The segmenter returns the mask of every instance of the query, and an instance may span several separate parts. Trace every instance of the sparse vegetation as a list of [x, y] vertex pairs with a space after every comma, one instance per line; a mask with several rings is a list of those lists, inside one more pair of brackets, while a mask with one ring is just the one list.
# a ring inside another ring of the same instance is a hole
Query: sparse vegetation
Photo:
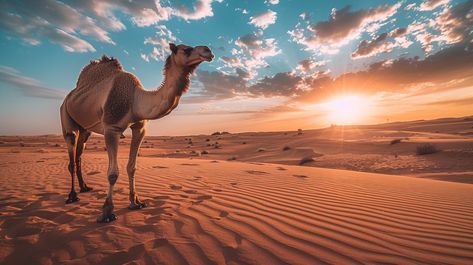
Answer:
[[285, 151], [287, 151], [291, 149], [291, 147], [289, 146], [284, 146], [282, 150]]
[[204, 150], [200, 153], [203, 154], [201, 155], [208, 154], [210, 153], [206, 150]]
[[243, 143], [242, 141], [242, 144], [246, 144], [245, 140]]
[[221, 133], [217, 131], [217, 132], [212, 133], [211, 135], [213, 136], [217, 135], [221, 135]]
[[390, 145], [398, 144], [402, 142], [402, 139], [400, 138], [395, 139], [391, 140]]
[[427, 144], [424, 144], [417, 146], [416, 150], [416, 154], [419, 155], [424, 155], [436, 153], [440, 151], [436, 146], [430, 143], [425, 143]]
[[300, 160], [299, 165], [303, 165], [308, 163], [316, 161], [312, 158], [314, 157], [308, 156], [306, 157], [304, 157]]
[[228, 158], [229, 161], [237, 160], [237, 156], [230, 156], [232, 157]]
[[259, 148], [258, 147], [257, 152], [263, 152], [267, 150], [264, 148]]
[[303, 133], [302, 129], [298, 129], [298, 135], [302, 135]]

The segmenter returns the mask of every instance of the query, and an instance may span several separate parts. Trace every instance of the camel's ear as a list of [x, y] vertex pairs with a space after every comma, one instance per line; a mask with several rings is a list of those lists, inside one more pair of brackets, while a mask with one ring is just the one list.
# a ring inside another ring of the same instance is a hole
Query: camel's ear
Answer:
[[177, 52], [177, 47], [174, 43], [170, 43], [169, 46], [169, 47], [173, 54], [176, 54]]

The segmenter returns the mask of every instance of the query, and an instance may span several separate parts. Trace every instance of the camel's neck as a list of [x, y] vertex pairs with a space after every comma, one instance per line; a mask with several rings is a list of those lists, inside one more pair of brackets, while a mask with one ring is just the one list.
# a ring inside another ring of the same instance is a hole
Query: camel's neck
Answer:
[[164, 82], [155, 91], [140, 91], [140, 95], [134, 99], [137, 101], [135, 105], [139, 111], [138, 116], [142, 119], [146, 119], [150, 120], [154, 119], [158, 119], [170, 113], [178, 105], [180, 97], [187, 89], [190, 82], [189, 78], [191, 73], [190, 69], [184, 69], [177, 67], [172, 61], [167, 61], [166, 64], [164, 74]]

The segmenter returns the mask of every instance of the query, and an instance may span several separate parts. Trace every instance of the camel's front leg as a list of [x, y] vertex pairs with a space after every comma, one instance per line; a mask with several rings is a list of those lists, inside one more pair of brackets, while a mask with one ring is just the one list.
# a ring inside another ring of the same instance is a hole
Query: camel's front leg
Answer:
[[129, 208], [133, 210], [136, 209], [140, 209], [146, 207], [145, 203], [140, 201], [136, 193], [135, 188], [135, 179], [134, 177], [136, 169], [136, 160], [139, 149], [143, 139], [145, 135], [145, 121], [136, 123], [131, 126], [132, 132], [132, 137], [130, 149], [129, 159], [127, 167], [127, 171], [129, 179], [129, 194], [130, 204]]
[[119, 174], [117, 159], [118, 146], [119, 142], [119, 138], [121, 134], [121, 131], [113, 129], [107, 129], [104, 134], [105, 138], [105, 142], [108, 154], [109, 160], [109, 166], [107, 174], [108, 176], [109, 188], [107, 196], [105, 202], [103, 206], [103, 213], [97, 218], [97, 222], [103, 223], [103, 222], [107, 223], [116, 220], [116, 217], [113, 213], [114, 206], [112, 197], [113, 193], [113, 188], [118, 178]]

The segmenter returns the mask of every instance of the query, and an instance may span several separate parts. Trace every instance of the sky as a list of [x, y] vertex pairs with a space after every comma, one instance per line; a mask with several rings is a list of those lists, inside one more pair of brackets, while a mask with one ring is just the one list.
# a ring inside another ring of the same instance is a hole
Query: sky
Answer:
[[82, 68], [92, 60], [105, 54], [119, 59], [124, 69], [136, 75], [147, 90], [157, 89], [162, 80], [163, 62], [170, 53], [169, 43], [210, 46], [216, 57], [212, 62], [201, 64], [191, 79], [191, 89], [182, 97], [179, 107], [166, 117], [148, 124], [149, 135], [184, 135], [228, 131], [233, 132], [290, 130], [318, 128], [336, 124], [370, 124], [386, 122], [473, 115], [473, 0], [391, 1], [371, 0], [349, 1], [269, 0], [225, 0], [157, 1], [107, 0], [103, 1], [81, 0], [76, 1], [36, 0], [15, 1], [0, 0], [0, 135], [60, 134], [59, 107], [66, 94], [73, 89]]

